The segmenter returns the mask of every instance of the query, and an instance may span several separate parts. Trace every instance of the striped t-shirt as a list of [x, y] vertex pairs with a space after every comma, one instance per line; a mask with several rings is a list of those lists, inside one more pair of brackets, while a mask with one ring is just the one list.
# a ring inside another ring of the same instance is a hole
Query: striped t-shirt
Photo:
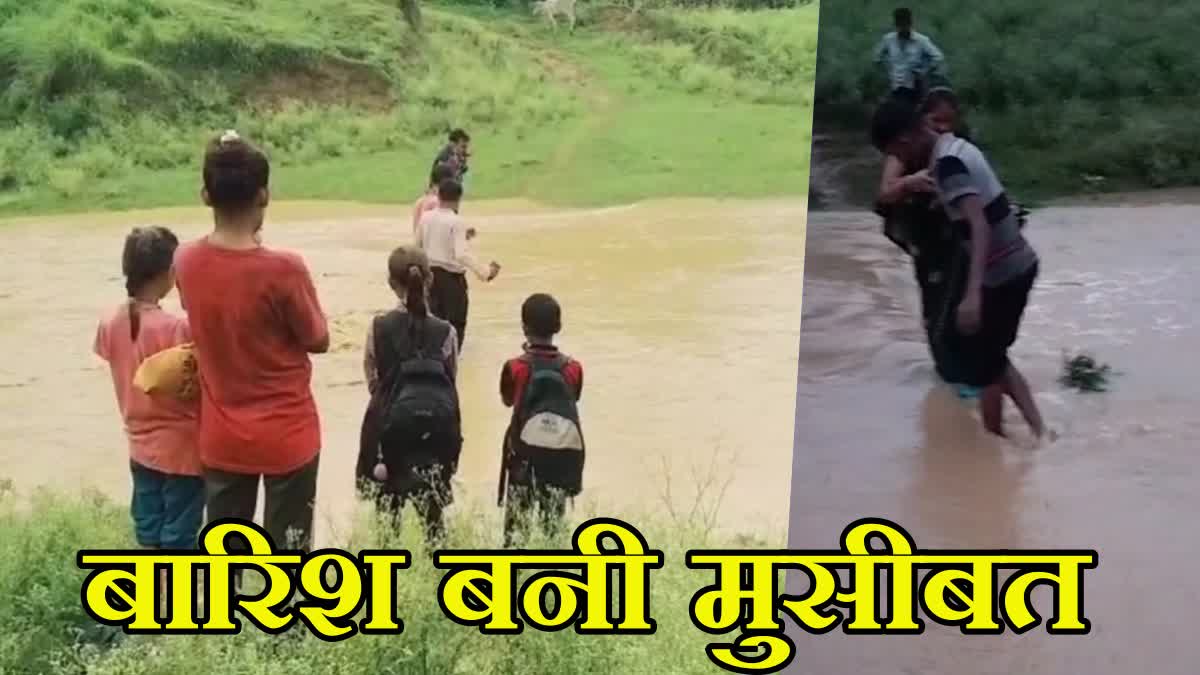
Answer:
[[950, 219], [969, 236], [970, 226], [960, 207], [962, 198], [972, 195], [979, 196], [984, 206], [984, 214], [990, 228], [990, 239], [983, 279], [984, 286], [995, 287], [1019, 277], [1032, 268], [1037, 261], [1037, 254], [1021, 234], [1017, 211], [1011, 204], [1005, 191], [983, 153], [973, 144], [951, 134], [944, 134], [938, 140], [933, 151], [933, 169], [939, 197]]

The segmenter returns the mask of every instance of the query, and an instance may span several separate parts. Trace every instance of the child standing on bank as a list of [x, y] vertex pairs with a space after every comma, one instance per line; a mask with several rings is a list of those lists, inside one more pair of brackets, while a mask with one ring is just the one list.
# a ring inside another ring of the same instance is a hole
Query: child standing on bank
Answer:
[[265, 493], [264, 526], [279, 548], [310, 549], [321, 439], [320, 421], [311, 386], [312, 370], [310, 355], [327, 352], [330, 344], [329, 330], [309, 270], [299, 254], [263, 246], [261, 232], [270, 198], [268, 157], [231, 130], [210, 143], [204, 158], [202, 198], [213, 211], [214, 227], [209, 235], [179, 248], [176, 258], [178, 288], [191, 327], [201, 387], [199, 447], [204, 467], [209, 521], [230, 518], [251, 521], [256, 511], [260, 482]]
[[552, 537], [557, 536], [565, 511], [566, 499], [581, 493], [585, 450], [578, 407], [583, 385], [583, 368], [579, 362], [560, 352], [554, 343], [555, 336], [562, 330], [561, 309], [557, 301], [548, 294], [534, 294], [523, 303], [521, 315], [526, 342], [522, 355], [507, 362], [502, 370], [500, 388], [502, 402], [513, 409], [512, 420], [505, 437], [498, 500], [505, 509], [505, 546], [512, 546], [518, 534], [526, 530], [530, 519], [537, 513], [543, 532]]
[[149, 356], [191, 341], [187, 321], [162, 309], [159, 303], [174, 287], [173, 259], [179, 239], [164, 227], [135, 228], [125, 240], [122, 262], [128, 299], [101, 321], [95, 337], [94, 352], [108, 363], [129, 446], [132, 487], [131, 513], [138, 545], [152, 549], [183, 550], [194, 549], [202, 525], [205, 499], [197, 448], [197, 407], [168, 397], [152, 398], [132, 383], [140, 364]]
[[444, 533], [444, 510], [452, 501], [451, 480], [456, 472], [462, 445], [460, 408], [456, 384], [458, 343], [454, 328], [446, 321], [431, 315], [427, 299], [433, 276], [426, 255], [418, 248], [400, 247], [388, 259], [388, 284], [400, 301], [396, 308], [373, 319], [366, 340], [364, 366], [370, 399], [363, 423], [356, 476], [360, 491], [367, 492], [374, 486], [379, 507], [397, 517], [406, 504], [412, 503], [425, 525], [427, 540], [433, 545], [441, 540]]

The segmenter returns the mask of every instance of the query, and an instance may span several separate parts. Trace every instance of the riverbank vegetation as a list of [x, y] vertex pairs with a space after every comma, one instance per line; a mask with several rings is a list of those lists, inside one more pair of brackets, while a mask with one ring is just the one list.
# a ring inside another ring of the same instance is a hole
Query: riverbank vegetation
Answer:
[[[1200, 5], [1154, 0], [1134, 3], [1097, 0], [1049, 4], [1032, 0], [1003, 0], [967, 9], [952, 0], [929, 0], [913, 6], [917, 30], [930, 36], [946, 55], [951, 81], [967, 105], [972, 131], [999, 166], [1004, 180], [1020, 195], [1044, 197], [1102, 191], [1200, 185], [1200, 132], [1189, 122], [1196, 108], [1186, 94], [1192, 75], [1200, 69], [1200, 56], [1192, 47], [1200, 33]], [[881, 72], [872, 62], [872, 49], [891, 24], [892, 0], [844, 0], [828, 6], [822, 12], [815, 101], [819, 128], [864, 135], [869, 107], [887, 88]]]
[[420, 190], [433, 154], [449, 128], [466, 126], [475, 138], [475, 158], [469, 188], [473, 197], [527, 197], [562, 204], [608, 203], [657, 196], [757, 196], [802, 193], [807, 180], [808, 137], [817, 25], [816, 3], [697, 9], [655, 1], [635, 11], [621, 6], [580, 5], [581, 26], [574, 36], [552, 31], [529, 15], [528, 6], [425, 5], [418, 35], [393, 0], [256, 0], [250, 4], [225, 0], [64, 0], [52, 3], [0, 0], [0, 214], [178, 205], [195, 202], [197, 154], [210, 133], [233, 127], [264, 145], [278, 167], [275, 193], [280, 197], [409, 202]]
[[[371, 547], [413, 551], [413, 568], [399, 572], [397, 607], [406, 628], [401, 635], [377, 636], [360, 635], [336, 644], [325, 643], [300, 627], [275, 638], [249, 627], [238, 636], [127, 636], [93, 623], [80, 608], [80, 590], [85, 574], [74, 565], [78, 549], [134, 549], [127, 510], [100, 496], [39, 493], [30, 504], [19, 500], [9, 489], [0, 493], [0, 599], [0, 672], [9, 675], [204, 675], [226, 673], [285, 675], [390, 673], [417, 675], [540, 673], [575, 674], [653, 672], [701, 675], [714, 672], [703, 647], [715, 639], [694, 628], [687, 612], [691, 597], [711, 580], [711, 572], [688, 570], [683, 564], [683, 551], [701, 548], [760, 548], [775, 545], [772, 541], [721, 538], [697, 522], [679, 522], [660, 516], [632, 520], [652, 547], [667, 555], [664, 567], [651, 573], [651, 615], [659, 624], [654, 636], [578, 636], [572, 629], [553, 634], [529, 630], [518, 636], [484, 637], [474, 628], [460, 626], [444, 616], [437, 603], [437, 588], [443, 573], [433, 568], [412, 526], [398, 531], [380, 523], [367, 511], [335, 537], [335, 544], [353, 552]], [[448, 549], [495, 548], [500, 523], [494, 513], [459, 511], [450, 524]], [[559, 549], [562, 543], [532, 542], [532, 548]]]

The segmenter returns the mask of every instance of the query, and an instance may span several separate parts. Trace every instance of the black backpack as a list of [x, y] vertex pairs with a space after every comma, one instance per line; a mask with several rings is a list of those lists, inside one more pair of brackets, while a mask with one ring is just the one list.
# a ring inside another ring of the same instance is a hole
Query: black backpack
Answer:
[[450, 332], [449, 324], [436, 319], [413, 317], [402, 312], [393, 312], [375, 319], [376, 361], [385, 379], [381, 382], [383, 395], [380, 410], [380, 448], [384, 463], [396, 475], [410, 468], [437, 464], [455, 466], [462, 445], [460, 408], [456, 386], [441, 357], [442, 347]]
[[530, 374], [521, 399], [515, 409], [510, 434], [511, 451], [515, 460], [529, 472], [534, 483], [556, 489], [571, 497], [578, 495], [582, 489], [582, 475], [585, 458], [585, 449], [576, 394], [562, 372], [569, 361], [563, 354], [552, 358], [530, 355], [527, 360], [530, 366]]

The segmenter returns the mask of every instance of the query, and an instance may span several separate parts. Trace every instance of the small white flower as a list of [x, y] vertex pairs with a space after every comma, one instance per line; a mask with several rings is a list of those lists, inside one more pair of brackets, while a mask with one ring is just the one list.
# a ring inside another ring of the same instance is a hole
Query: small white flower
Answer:
[[229, 143], [240, 140], [240, 136], [236, 130], [229, 129], [225, 131], [220, 138], [220, 141], [222, 144]]

